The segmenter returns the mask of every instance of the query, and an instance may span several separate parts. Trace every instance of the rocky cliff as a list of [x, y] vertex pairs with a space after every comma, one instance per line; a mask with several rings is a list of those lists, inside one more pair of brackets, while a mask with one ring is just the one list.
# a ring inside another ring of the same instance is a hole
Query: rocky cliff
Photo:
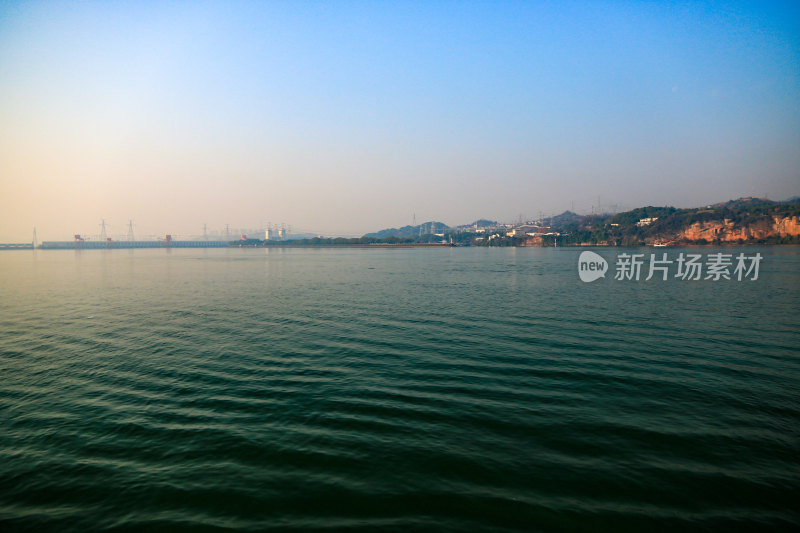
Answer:
[[734, 242], [754, 240], [761, 240], [773, 237], [794, 237], [800, 235], [800, 219], [793, 217], [774, 217], [739, 226], [727, 218], [721, 221], [696, 222], [675, 236], [674, 240], [685, 242], [711, 241], [728, 242]]

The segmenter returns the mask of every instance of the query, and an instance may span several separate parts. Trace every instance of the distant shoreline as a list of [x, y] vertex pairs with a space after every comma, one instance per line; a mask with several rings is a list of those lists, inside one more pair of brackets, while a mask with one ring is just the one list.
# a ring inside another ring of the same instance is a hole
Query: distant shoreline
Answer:
[[289, 243], [262, 245], [234, 245], [210, 247], [174, 246], [124, 247], [34, 247], [30, 245], [0, 245], [0, 251], [22, 251], [53, 250], [90, 251], [107, 250], [162, 249], [166, 250], [181, 249], [258, 249], [281, 248], [306, 248], [310, 249], [321, 248], [386, 248], [390, 249], [405, 248], [488, 248], [497, 249], [504, 248], [553, 249], [569, 249], [602, 248], [631, 249], [651, 248], [655, 250], [660, 249], [681, 248], [738, 247], [769, 246], [800, 246], [796, 243], [735, 243], [725, 242], [723, 243], [692, 243], [671, 245], [664, 247], [657, 247], [650, 245], [614, 245], [592, 244], [553, 246], [510, 245], [504, 246], [475, 246], [444, 243], [406, 243], [390, 244], [386, 243], [368, 244], [295, 244]]

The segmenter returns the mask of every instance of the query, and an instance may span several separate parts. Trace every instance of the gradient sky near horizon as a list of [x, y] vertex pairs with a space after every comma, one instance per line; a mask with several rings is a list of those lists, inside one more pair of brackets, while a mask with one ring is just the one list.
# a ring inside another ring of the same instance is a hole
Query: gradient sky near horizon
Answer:
[[509, 221], [565, 211], [588, 212], [598, 204], [619, 209], [648, 205], [697, 206], [749, 195], [783, 199], [800, 194], [800, 2], [189, 2], [118, 2], [4, 2], [0, 7], [0, 242], [30, 241], [33, 226], [44, 241], [98, 233], [101, 218], [109, 224], [109, 234], [125, 234], [132, 218], [137, 236], [202, 234], [203, 223], [215, 230], [285, 222], [298, 231], [337, 235], [353, 235], [432, 219], [455, 225], [481, 218]]

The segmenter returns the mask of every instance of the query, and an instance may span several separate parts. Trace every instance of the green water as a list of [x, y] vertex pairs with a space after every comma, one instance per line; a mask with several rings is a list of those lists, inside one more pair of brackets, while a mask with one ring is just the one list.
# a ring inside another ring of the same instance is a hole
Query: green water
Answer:
[[[797, 505], [800, 483], [800, 250], [796, 247], [723, 249], [764, 255], [758, 281], [614, 281], [612, 275], [587, 285], [577, 278], [578, 249], [265, 249], [62, 251], [6, 251], [0, 257], [0, 531], [675, 531], [789, 530], [800, 525]], [[623, 250], [597, 249], [610, 263]], [[721, 250], [701, 247], [691, 251], [706, 254]]]

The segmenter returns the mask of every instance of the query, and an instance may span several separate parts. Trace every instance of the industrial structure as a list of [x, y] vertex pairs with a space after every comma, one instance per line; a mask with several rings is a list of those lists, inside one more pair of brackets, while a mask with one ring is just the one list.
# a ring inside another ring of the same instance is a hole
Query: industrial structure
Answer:
[[73, 241], [43, 241], [39, 247], [41, 249], [121, 249], [144, 248], [217, 248], [229, 246], [229, 242], [225, 241], [198, 240], [184, 241], [173, 240], [172, 235], [165, 235], [164, 239], [156, 240], [138, 241], [132, 240], [116, 241], [111, 238], [107, 237], [103, 240], [99, 240], [93, 241], [84, 239], [81, 235], [75, 234]]
[[264, 231], [265, 240], [270, 241], [282, 241], [287, 239], [288, 232], [285, 224], [281, 224], [280, 226], [269, 223], [268, 222], [267, 227]]
[[263, 225], [258, 229], [232, 229], [229, 224], [225, 224], [224, 231], [209, 231], [208, 225], [204, 223], [202, 229], [202, 237], [188, 237], [192, 240], [176, 240], [169, 233], [162, 238], [149, 238], [145, 240], [136, 240], [134, 234], [134, 222], [130, 219], [127, 225], [127, 235], [110, 236], [108, 230], [109, 226], [103, 218], [99, 225], [100, 231], [99, 235], [75, 234], [72, 240], [60, 241], [39, 241], [36, 228], [34, 226], [32, 242], [24, 243], [0, 243], [0, 249], [72, 249], [76, 250], [89, 249], [122, 249], [145, 248], [219, 248], [231, 246], [234, 232], [241, 234], [240, 241], [249, 240], [247, 235], [257, 235], [266, 241], [290, 241], [291, 226], [284, 224], [268, 224], [265, 229]]

